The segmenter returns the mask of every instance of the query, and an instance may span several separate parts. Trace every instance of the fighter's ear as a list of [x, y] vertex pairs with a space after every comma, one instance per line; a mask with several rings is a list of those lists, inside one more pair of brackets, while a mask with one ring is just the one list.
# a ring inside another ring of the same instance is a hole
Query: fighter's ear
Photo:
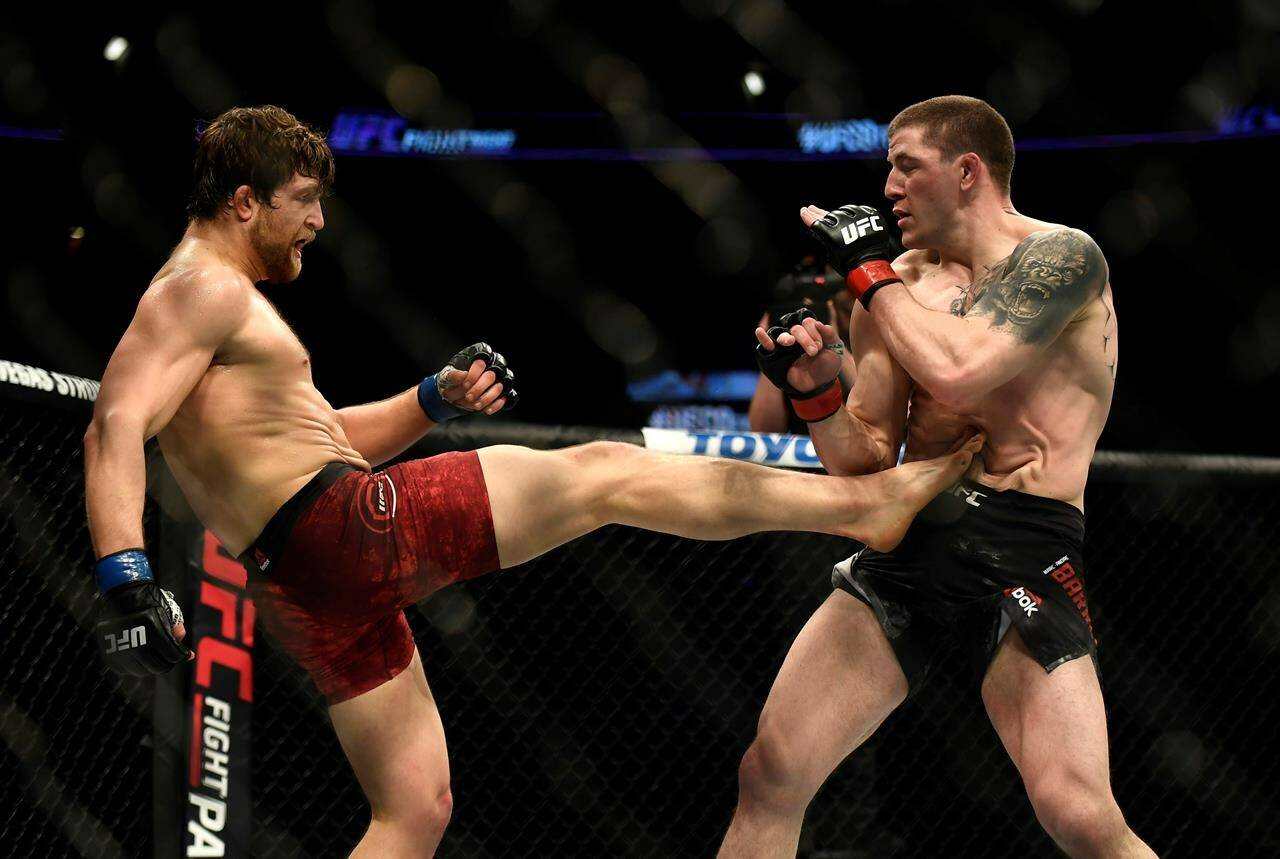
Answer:
[[964, 192], [972, 189], [986, 168], [979, 156], [973, 152], [969, 152], [959, 157], [958, 164], [960, 171], [960, 187]]
[[231, 197], [230, 206], [235, 216], [237, 221], [244, 222], [249, 220], [260, 205], [249, 185], [241, 185], [236, 188]]

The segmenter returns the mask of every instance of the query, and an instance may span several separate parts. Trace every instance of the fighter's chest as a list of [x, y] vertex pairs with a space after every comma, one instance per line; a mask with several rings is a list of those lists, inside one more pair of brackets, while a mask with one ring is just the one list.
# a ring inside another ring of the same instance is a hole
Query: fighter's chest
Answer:
[[215, 359], [215, 363], [251, 365], [278, 372], [310, 374], [310, 356], [293, 329], [264, 297], [256, 296], [250, 314], [240, 329]]
[[964, 316], [985, 291], [985, 282], [981, 280], [975, 281], [969, 269], [957, 266], [935, 268], [907, 281], [908, 289], [919, 304], [931, 310]]

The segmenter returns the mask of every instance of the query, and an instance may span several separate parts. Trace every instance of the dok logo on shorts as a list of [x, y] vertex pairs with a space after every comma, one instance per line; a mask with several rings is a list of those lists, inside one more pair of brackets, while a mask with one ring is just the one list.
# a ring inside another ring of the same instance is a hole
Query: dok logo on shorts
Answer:
[[390, 532], [397, 508], [397, 493], [393, 482], [387, 474], [381, 473], [374, 476], [362, 489], [362, 495], [358, 507], [362, 523], [374, 534], [384, 534]]
[[1008, 598], [1015, 600], [1028, 618], [1033, 617], [1039, 610], [1038, 606], [1043, 602], [1043, 598], [1021, 586], [1014, 588], [1006, 588], [1003, 593]]

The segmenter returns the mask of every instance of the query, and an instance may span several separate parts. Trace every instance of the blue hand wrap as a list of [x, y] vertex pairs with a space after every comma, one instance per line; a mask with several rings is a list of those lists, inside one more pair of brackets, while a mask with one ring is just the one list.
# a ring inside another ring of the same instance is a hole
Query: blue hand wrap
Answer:
[[122, 585], [134, 582], [154, 581], [148, 558], [141, 549], [128, 549], [105, 556], [93, 566], [100, 593], [105, 594]]
[[438, 373], [424, 379], [418, 388], [418, 401], [420, 406], [429, 419], [438, 424], [469, 413], [445, 400], [439, 389], [437, 378]]

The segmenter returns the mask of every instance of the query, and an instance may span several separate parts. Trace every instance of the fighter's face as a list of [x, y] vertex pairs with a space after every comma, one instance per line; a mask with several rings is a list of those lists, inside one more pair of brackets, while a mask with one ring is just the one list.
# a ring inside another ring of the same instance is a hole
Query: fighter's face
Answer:
[[271, 206], [261, 206], [256, 213], [250, 232], [252, 246], [262, 262], [270, 283], [285, 283], [296, 279], [302, 271], [302, 249], [325, 226], [320, 202], [321, 190], [316, 180], [295, 174], [292, 180], [279, 188], [273, 196]]
[[909, 249], [935, 247], [938, 239], [944, 234], [959, 207], [960, 166], [958, 158], [953, 161], [944, 159], [942, 151], [923, 142], [921, 128], [907, 127], [897, 131], [890, 141], [888, 159], [891, 166], [885, 189], [885, 196], [894, 203], [893, 212], [902, 233], [902, 244]]

